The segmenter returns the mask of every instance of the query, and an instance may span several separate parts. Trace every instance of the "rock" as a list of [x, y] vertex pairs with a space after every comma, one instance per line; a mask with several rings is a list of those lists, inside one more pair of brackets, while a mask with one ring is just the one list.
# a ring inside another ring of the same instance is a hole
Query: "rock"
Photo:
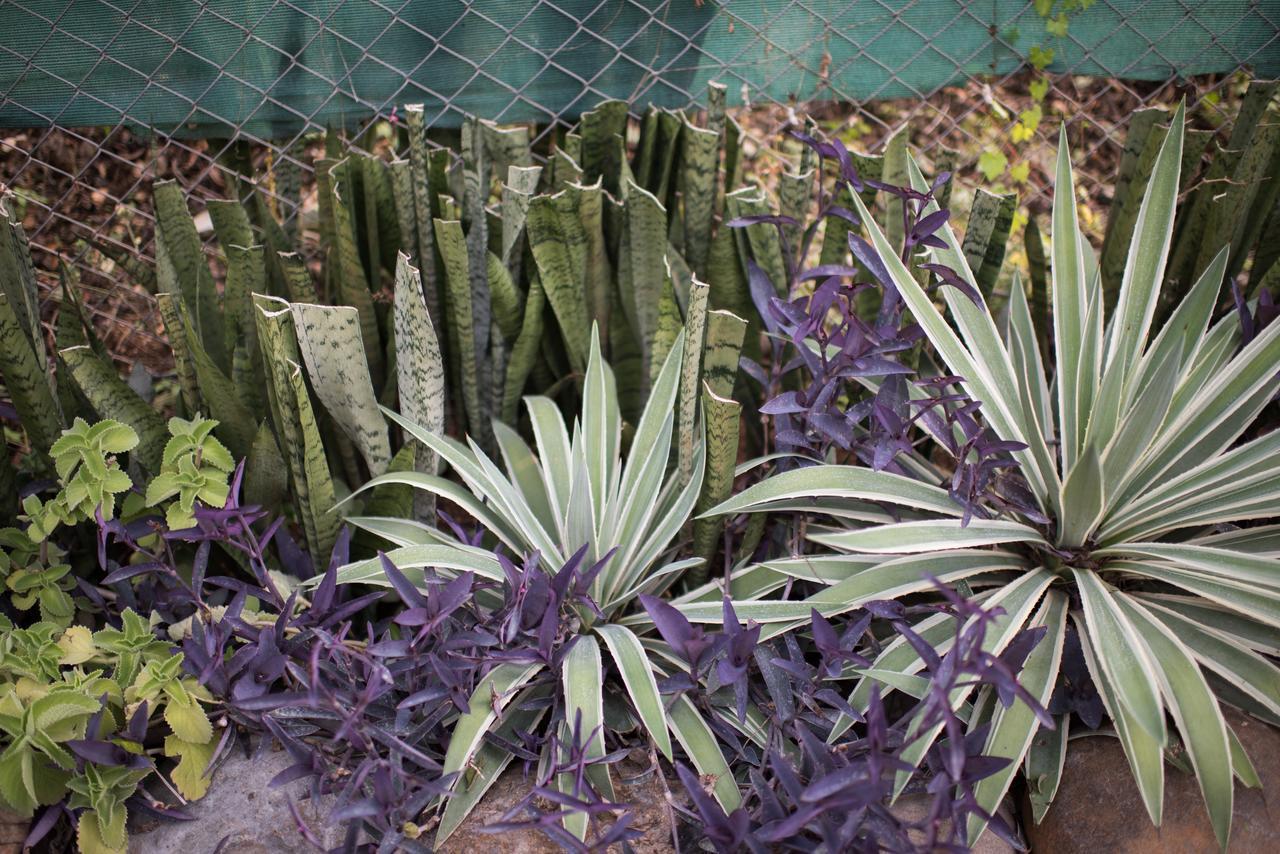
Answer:
[[[1150, 822], [1118, 739], [1099, 736], [1073, 740], [1069, 746], [1061, 786], [1042, 824], [1027, 828], [1033, 851], [1066, 854], [1103, 851], [1119, 854], [1197, 854], [1219, 850], [1195, 777], [1167, 765], [1162, 825], [1157, 829]], [[1228, 720], [1255, 766], [1263, 785], [1262, 789], [1247, 789], [1236, 783], [1229, 851], [1241, 854], [1280, 850], [1280, 808], [1268, 809], [1267, 800], [1280, 804], [1280, 730], [1228, 710]]]
[[205, 797], [185, 808], [196, 820], [152, 822], [150, 827], [130, 830], [130, 854], [194, 854], [214, 851], [225, 836], [224, 854], [285, 854], [316, 851], [299, 834], [287, 800], [292, 797], [302, 817], [327, 848], [340, 845], [344, 835], [344, 828], [326, 823], [330, 803], [315, 804], [309, 798], [309, 781], [305, 779], [274, 789], [268, 785], [276, 775], [293, 763], [288, 754], [269, 745], [248, 756], [238, 749], [215, 771], [211, 785]]
[[[521, 765], [514, 762], [512, 767], [501, 775], [474, 810], [438, 851], [442, 854], [468, 854], [480, 851], [500, 851], [504, 854], [558, 854], [563, 850], [545, 835], [535, 830], [521, 829], [495, 834], [481, 832], [484, 826], [501, 820], [503, 814], [528, 793], [531, 782], [525, 779]], [[667, 785], [658, 771], [651, 769], [647, 757], [641, 761], [626, 759], [613, 765], [617, 801], [630, 805], [633, 812], [631, 827], [642, 832], [643, 836], [631, 842], [632, 849], [639, 854], [656, 854], [673, 851], [672, 814], [666, 802]]]
[[27, 819], [0, 807], [0, 854], [20, 854], [28, 832], [29, 823]]
[[[903, 795], [891, 807], [892, 813], [899, 819], [908, 823], [920, 823], [926, 820], [930, 812], [933, 796], [921, 793]], [[987, 829], [980, 837], [972, 849], [973, 854], [1011, 854], [1016, 850]], [[1009, 811], [1003, 805], [998, 812], [1011, 827], [1017, 827]], [[914, 844], [920, 845], [925, 841], [924, 832], [909, 831]], [[949, 831], [950, 822], [944, 822], [940, 829], [945, 833]]]

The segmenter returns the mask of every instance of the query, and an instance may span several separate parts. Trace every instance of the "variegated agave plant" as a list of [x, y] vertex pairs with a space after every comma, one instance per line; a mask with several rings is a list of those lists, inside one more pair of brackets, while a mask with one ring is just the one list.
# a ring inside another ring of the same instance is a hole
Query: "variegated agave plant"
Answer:
[[[680, 332], [665, 359], [631, 441], [629, 455], [621, 457], [622, 426], [613, 374], [601, 355], [599, 336], [592, 334], [581, 416], [570, 433], [556, 405], [548, 397], [525, 398], [536, 441], [536, 454], [514, 430], [495, 420], [495, 437], [503, 457], [505, 472], [470, 438], [466, 444], [424, 428], [386, 409], [388, 415], [456, 471], [466, 488], [436, 475], [410, 472], [389, 473], [371, 480], [363, 490], [389, 483], [407, 484], [459, 505], [516, 557], [538, 554], [540, 565], [553, 571], [569, 562], [600, 570], [590, 582], [589, 595], [599, 612], [583, 609], [561, 673], [566, 721], [581, 713], [581, 732], [589, 734], [588, 756], [603, 757], [604, 649], [614, 662], [635, 712], [658, 749], [671, 760], [673, 734], [700, 772], [717, 778], [716, 796], [728, 812], [741, 801], [734, 779], [701, 712], [684, 696], [668, 706], [658, 692], [657, 680], [667, 675], [673, 659], [651, 661], [650, 648], [665, 646], [629, 627], [648, 623], [635, 615], [641, 594], [661, 594], [702, 558], [676, 559], [681, 531], [692, 516], [704, 484], [704, 441], [680, 450], [688, 455], [688, 466], [670, 466], [681, 386], [697, 380], [683, 372], [685, 332]], [[472, 768], [476, 773], [457, 776], [454, 796], [447, 800], [436, 839], [438, 845], [453, 831], [513, 757], [485, 740], [485, 734], [509, 723], [503, 709], [518, 710], [546, 687], [529, 687], [546, 665], [522, 662], [497, 664], [475, 687], [468, 712], [458, 716], [444, 762], [444, 775]], [[418, 521], [350, 516], [347, 521], [399, 545], [385, 555], [413, 583], [422, 583], [425, 567], [451, 572], [468, 571], [501, 584], [507, 576], [494, 552], [466, 544]], [[338, 570], [339, 583], [389, 584], [379, 558], [351, 564]], [[567, 828], [581, 836], [587, 829], [584, 814], [564, 819]]]
[[[1249, 439], [1245, 433], [1280, 387], [1280, 324], [1272, 324], [1244, 343], [1235, 317], [1209, 324], [1228, 262], [1224, 248], [1162, 329], [1150, 329], [1169, 250], [1179, 183], [1184, 114], [1179, 108], [1157, 158], [1135, 229], [1116, 309], [1105, 321], [1096, 263], [1077, 226], [1073, 177], [1064, 133], [1058, 154], [1052, 240], [1055, 376], [1046, 378], [1025, 296], [1015, 283], [1003, 336], [986, 308], [957, 289], [943, 288], [949, 321], [900, 260], [856, 196], [859, 217], [912, 313], [1001, 440], [1026, 445], [1016, 455], [1043, 519], [1014, 514], [968, 520], [944, 488], [907, 477], [857, 467], [823, 466], [779, 474], [718, 505], [711, 513], [761, 512], [810, 500], [812, 511], [839, 520], [834, 526], [808, 528], [808, 539], [840, 554], [793, 558], [741, 570], [733, 583], [737, 615], [767, 623], [766, 637], [806, 619], [812, 606], [827, 615], [849, 611], [868, 601], [925, 592], [932, 576], [953, 584], [965, 582], [984, 603], [1006, 611], [986, 642], [997, 652], [1023, 625], [1048, 627], [1021, 676], [1026, 688], [1046, 705], [1058, 680], [1068, 620], [1075, 625], [1089, 667], [1154, 823], [1161, 823], [1165, 751], [1179, 734], [1203, 792], [1218, 839], [1225, 847], [1232, 814], [1233, 774], [1247, 783], [1258, 781], [1249, 760], [1223, 717], [1221, 700], [1274, 721], [1280, 709], [1280, 532], [1280, 525], [1237, 528], [1231, 524], [1274, 517], [1280, 509], [1280, 430]], [[976, 786], [983, 808], [994, 809], [1024, 759], [1039, 816], [1055, 791], [1067, 745], [1068, 716], [1032, 748], [1038, 724], [1023, 703], [1005, 707], [979, 695], [970, 725], [991, 724], [982, 753], [1012, 758], [1010, 766]], [[913, 649], [900, 641], [887, 646], [870, 676], [905, 688], [922, 663]], [[804, 602], [767, 601], [760, 597], [792, 576], [829, 585]], [[947, 227], [930, 259], [974, 280], [954, 234]], [[918, 627], [922, 635], [941, 648], [952, 642], [951, 624], [937, 617]], [[719, 604], [683, 602], [679, 607], [692, 621], [717, 622]], [[870, 691], [865, 677], [852, 698], [856, 709]]]

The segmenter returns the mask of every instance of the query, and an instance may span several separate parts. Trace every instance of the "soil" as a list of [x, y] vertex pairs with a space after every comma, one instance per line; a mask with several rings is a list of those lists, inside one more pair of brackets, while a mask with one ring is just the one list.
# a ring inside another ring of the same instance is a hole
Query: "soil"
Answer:
[[[1029, 820], [1026, 828], [1033, 851], [1073, 854], [1102, 851], [1130, 854], [1190, 854], [1219, 850], [1195, 776], [1166, 765], [1163, 822], [1159, 828], [1152, 826], [1117, 738], [1091, 735], [1070, 741], [1060, 789], [1042, 823], [1034, 827]], [[1231, 710], [1226, 716], [1251, 760], [1262, 783], [1261, 789], [1248, 789], [1236, 783], [1233, 815], [1228, 853], [1235, 854], [1280, 850], [1280, 816], [1275, 805], [1280, 786], [1280, 730]]]

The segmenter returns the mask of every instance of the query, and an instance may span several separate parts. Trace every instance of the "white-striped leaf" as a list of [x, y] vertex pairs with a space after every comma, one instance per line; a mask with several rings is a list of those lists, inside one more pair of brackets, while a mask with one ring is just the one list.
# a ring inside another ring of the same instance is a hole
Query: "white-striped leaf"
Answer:
[[1018, 522], [1006, 520], [972, 520], [964, 526], [960, 520], [930, 520], [898, 523], [826, 534], [810, 533], [809, 540], [844, 551], [886, 554], [913, 554], [932, 551], [941, 551], [978, 546], [1025, 542], [1044, 543], [1042, 536], [1035, 529]]

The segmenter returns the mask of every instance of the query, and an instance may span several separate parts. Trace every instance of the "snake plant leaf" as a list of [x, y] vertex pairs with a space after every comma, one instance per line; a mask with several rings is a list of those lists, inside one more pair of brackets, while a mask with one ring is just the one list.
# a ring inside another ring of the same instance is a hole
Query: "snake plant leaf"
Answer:
[[199, 235], [180, 186], [172, 181], [157, 181], [153, 188], [158, 244], [163, 245], [163, 252], [175, 278], [178, 291], [191, 314], [193, 331], [214, 363], [225, 371], [230, 369], [230, 354], [226, 348], [219, 300]]
[[379, 227], [377, 194], [378, 172], [382, 167], [381, 161], [364, 154], [353, 154], [347, 157], [348, 185], [351, 198], [347, 200], [352, 209], [352, 219], [356, 224], [357, 238], [360, 243], [362, 260], [365, 266], [367, 281], [376, 289], [380, 281], [380, 266], [382, 251], [381, 231]]
[[656, 382], [657, 376], [666, 360], [684, 326], [668, 264], [668, 272], [663, 279], [663, 287], [658, 305], [657, 325], [654, 332], [650, 354], [650, 385]]
[[[750, 250], [750, 256], [767, 275], [780, 296], [785, 294], [789, 281], [780, 238], [775, 226], [765, 223], [757, 223], [740, 230], [745, 232], [745, 238]], [[726, 211], [732, 219], [772, 214], [762, 188], [749, 186], [735, 191], [726, 198]]]
[[[1197, 191], [1193, 194], [1169, 262], [1170, 275], [1183, 283], [1193, 281], [1224, 242], [1232, 243], [1237, 217], [1246, 217], [1249, 209], [1240, 207], [1241, 199], [1231, 188], [1235, 180], [1245, 179], [1265, 158], [1255, 140], [1261, 130], [1274, 124], [1265, 117], [1277, 85], [1272, 81], [1254, 81], [1248, 88], [1228, 139], [1216, 151]], [[1257, 193], [1258, 182], [1254, 179], [1252, 190]], [[1250, 188], [1239, 188], [1247, 193]]]
[[291, 304], [299, 350], [316, 394], [336, 423], [360, 451], [371, 473], [375, 476], [384, 472], [392, 457], [385, 422], [380, 413], [367, 367], [362, 359], [363, 349], [358, 310], [345, 306], [325, 306], [310, 304]]
[[1045, 254], [1043, 240], [1036, 217], [1032, 215], [1028, 219], [1024, 234], [1024, 242], [1029, 274], [1029, 284], [1031, 292], [1029, 305], [1037, 335], [1036, 344], [1043, 358], [1051, 352], [1049, 336], [1052, 325], [1050, 314], [1051, 310], [1051, 297], [1049, 289], [1048, 271]]
[[[616, 287], [609, 257], [604, 229], [604, 198], [601, 182], [598, 180], [592, 185], [571, 185], [565, 190], [566, 198], [574, 198], [579, 229], [568, 230], [562, 227], [562, 232], [582, 239], [579, 273], [589, 312], [589, 321], [599, 332], [605, 348], [609, 346], [610, 319]], [[562, 224], [566, 213], [562, 212]]]
[[283, 273], [287, 299], [292, 302], [318, 303], [319, 299], [312, 276], [305, 266], [303, 258], [297, 252], [281, 252], [276, 254]]
[[560, 147], [556, 147], [553, 151], [551, 161], [551, 191], [557, 193], [563, 191], [569, 184], [580, 183], [583, 179], [583, 171], [572, 153]]
[[252, 444], [257, 423], [251, 411], [245, 404], [235, 384], [213, 361], [192, 331], [193, 325], [188, 307], [170, 295], [157, 295], [164, 313], [174, 315], [175, 321], [172, 325], [166, 322], [171, 340], [175, 341], [175, 362], [178, 348], [183, 348], [198, 389], [201, 403], [218, 423], [215, 432], [237, 458], [246, 457]]
[[1276, 196], [1276, 167], [1280, 159], [1280, 109], [1272, 108], [1268, 116], [1259, 123], [1238, 162], [1222, 198], [1215, 200], [1208, 231], [1195, 267], [1197, 273], [1203, 270], [1213, 257], [1212, 246], [1230, 245], [1232, 262], [1228, 273], [1233, 276], [1241, 269], [1254, 241], [1261, 232], [1265, 217], [1272, 209]]
[[90, 404], [100, 419], [118, 421], [132, 428], [140, 439], [134, 452], [143, 468], [154, 474], [159, 474], [164, 449], [168, 436], [163, 418], [119, 377], [113, 366], [102, 360], [86, 345], [60, 351], [59, 356], [70, 371], [73, 382]]
[[707, 446], [706, 471], [701, 492], [694, 509], [699, 516], [694, 523], [692, 555], [704, 559], [703, 566], [690, 571], [688, 575], [690, 586], [696, 586], [706, 580], [706, 569], [715, 553], [723, 526], [724, 516], [702, 517], [706, 511], [726, 500], [732, 491], [734, 472], [739, 446], [739, 423], [742, 406], [730, 398], [716, 394], [710, 381], [704, 381], [702, 401]]
[[409, 138], [410, 177], [416, 228], [411, 258], [421, 272], [425, 302], [432, 322], [438, 325], [443, 318], [441, 297], [442, 291], [441, 277], [436, 267], [436, 255], [433, 223], [436, 213], [432, 205], [432, 186], [431, 181], [432, 163], [427, 144], [423, 104], [412, 104], [405, 107], [407, 134]]
[[839, 217], [828, 217], [823, 227], [819, 263], [823, 265], [844, 265], [848, 263], [849, 257], [849, 249], [848, 236], [853, 227], [851, 223]]
[[653, 105], [648, 105], [640, 121], [639, 136], [633, 159], [633, 182], [643, 188], [649, 188], [654, 172], [659, 130], [658, 111]]
[[571, 254], [561, 227], [561, 220], [554, 197], [538, 196], [531, 200], [528, 212], [527, 228], [531, 251], [536, 263], [541, 284], [556, 317], [574, 371], [580, 373], [586, 369], [590, 331], [585, 294], [571, 258]]
[[331, 188], [328, 205], [333, 215], [334, 242], [330, 248], [331, 281], [336, 287], [331, 290], [331, 298], [335, 303], [350, 306], [357, 309], [366, 362], [374, 383], [381, 385], [384, 369], [379, 329], [369, 284], [360, 255], [355, 227], [350, 211], [343, 197], [344, 187], [341, 182], [350, 164], [347, 159], [331, 166], [328, 172]]
[[[908, 183], [908, 172], [907, 129], [901, 128], [889, 138], [884, 147], [881, 180], [886, 184], [902, 186]], [[896, 196], [886, 194], [881, 197], [885, 200], [884, 209], [885, 234], [891, 246], [900, 250], [905, 240], [903, 208], [904, 201]]]
[[504, 127], [487, 120], [480, 120], [479, 128], [488, 158], [493, 164], [493, 171], [499, 175], [507, 175], [512, 168], [531, 168], [533, 161], [529, 128], [526, 124]]
[[267, 274], [263, 247], [233, 244], [225, 245], [228, 265], [223, 294], [224, 326], [227, 350], [232, 353], [232, 376], [239, 396], [246, 409], [253, 413], [261, 411], [260, 393], [265, 381], [257, 339], [251, 294], [267, 291]]
[[586, 293], [585, 281], [588, 250], [588, 236], [584, 219], [579, 209], [582, 199], [582, 191], [586, 185], [579, 183], [572, 183], [550, 198], [557, 215], [557, 223], [566, 251], [573, 277], [584, 294]]
[[451, 322], [448, 327], [456, 345], [452, 350], [459, 355], [463, 404], [468, 432], [485, 446], [489, 420], [488, 413], [484, 405], [487, 388], [482, 388], [480, 370], [482, 354], [478, 353], [477, 342], [466, 333], [474, 328], [471, 280], [468, 271], [469, 265], [465, 238], [459, 221], [437, 219], [435, 223], [436, 240], [444, 265], [444, 280]]
[[46, 354], [43, 349], [43, 338], [40, 328], [39, 294], [28, 240], [20, 222], [13, 213], [14, 197], [12, 192], [5, 190], [0, 195], [0, 294], [5, 297], [22, 333], [31, 343], [42, 365], [46, 360]]
[[414, 175], [411, 162], [406, 158], [394, 158], [387, 164], [391, 180], [393, 197], [396, 210], [396, 217], [401, 231], [400, 251], [407, 252], [413, 260], [417, 255], [417, 218], [414, 195]]
[[1003, 261], [1017, 203], [1017, 194], [993, 194], [979, 188], [975, 194], [965, 234], [962, 250], [974, 274], [976, 283], [984, 297], [988, 299], [992, 296]]
[[[443, 433], [445, 424], [445, 371], [438, 339], [425, 302], [419, 272], [409, 264], [408, 256], [402, 253], [398, 260], [395, 283], [394, 329], [398, 349], [396, 363], [401, 413], [431, 432]], [[415, 471], [434, 475], [439, 473], [439, 462], [434, 452], [422, 446], [415, 458]], [[435, 522], [434, 496], [425, 492], [415, 499], [415, 518], [423, 522]]]
[[501, 261], [511, 275], [513, 281], [520, 282], [526, 235], [526, 223], [529, 204], [536, 192], [542, 171], [542, 166], [525, 166], [513, 165], [508, 168], [507, 178], [502, 187], [502, 238]]
[[[60, 299], [55, 339], [58, 349], [81, 344], [89, 344], [100, 357], [107, 358], [110, 354], [106, 346], [97, 334], [80, 292], [81, 288], [80, 273], [77, 267], [59, 262]], [[84, 244], [77, 244], [82, 248], [88, 249]]]
[[335, 493], [318, 428], [297, 360], [301, 359], [293, 326], [293, 314], [288, 303], [269, 296], [255, 295], [256, 319], [268, 382], [267, 389], [276, 436], [290, 473], [299, 523], [303, 529], [309, 552], [318, 571], [324, 566], [337, 535], [338, 519], [331, 511], [336, 503]]
[[164, 292], [156, 294], [157, 303], [174, 358], [176, 375], [183, 402], [188, 412], [200, 412], [205, 408], [192, 356], [187, 344], [187, 334], [180, 310], [180, 298], [174, 294]]
[[375, 255], [383, 268], [394, 269], [399, 249], [403, 242], [392, 177], [388, 164], [380, 158], [370, 156], [361, 159], [364, 166], [366, 188], [372, 187], [372, 197], [375, 227], [378, 233], [378, 251]]
[[0, 293], [0, 375], [34, 447], [47, 451], [61, 432], [63, 421], [62, 410], [44, 363], [38, 356], [21, 318], [11, 302], [8, 293]]
[[281, 454], [271, 429], [269, 419], [265, 419], [259, 426], [245, 463], [244, 486], [244, 504], [265, 507], [280, 507], [287, 498], [289, 482], [289, 470]]
[[737, 189], [741, 183], [744, 158], [742, 144], [745, 134], [736, 118], [727, 116], [723, 136], [723, 184], [725, 195]]
[[471, 340], [473, 344], [479, 408], [476, 421], [469, 421], [470, 433], [487, 450], [492, 450], [491, 420], [492, 416], [493, 378], [495, 373], [500, 376], [505, 366], [501, 363], [491, 364], [492, 301], [488, 272], [488, 225], [486, 209], [490, 185], [490, 171], [482, 133], [478, 121], [473, 121], [463, 126], [464, 171], [464, 211], [467, 222], [465, 241], [468, 280], [470, 291]]
[[718, 131], [697, 128], [686, 121], [681, 137], [682, 142], [681, 161], [683, 196], [683, 230], [684, 247], [692, 272], [701, 277], [706, 278], [711, 241], [718, 182], [719, 151], [720, 137]]
[[676, 181], [675, 169], [681, 144], [681, 137], [685, 123], [685, 118], [682, 112], [662, 108], [658, 114], [658, 135], [656, 163], [649, 182], [644, 187], [666, 206], [670, 207]]
[[274, 214], [271, 202], [277, 199], [268, 196], [268, 191], [260, 186], [253, 194], [253, 207], [256, 214], [255, 223], [260, 227], [268, 292], [277, 296], [286, 296], [288, 292], [284, 267], [280, 259], [281, 253], [293, 252], [297, 246], [296, 229], [300, 206], [292, 206], [293, 215], [287, 218], [287, 223], [292, 232], [280, 223]]
[[[734, 230], [721, 227], [713, 238], [708, 263], [708, 282], [710, 286], [709, 305], [712, 309], [732, 312], [749, 323], [758, 316], [752, 303], [745, 274], [740, 261]], [[828, 220], [829, 227], [832, 221], [845, 222], [838, 219]], [[756, 321], [757, 330], [760, 324]]]
[[[803, 165], [798, 172], [783, 171], [778, 177], [778, 213], [796, 220], [796, 224], [786, 224], [781, 227], [790, 257], [794, 259], [799, 257], [803, 232], [802, 222], [807, 219], [814, 185], [814, 172], [812, 168]], [[804, 151], [805, 156], [811, 153], [807, 146]]]
[[629, 106], [624, 100], [603, 101], [593, 109], [583, 113], [579, 125], [581, 136], [581, 155], [578, 159], [582, 167], [582, 181], [593, 183], [601, 179], [605, 190], [617, 198], [621, 194], [620, 181], [626, 156], [624, 144]]
[[[1264, 290], [1273, 294], [1280, 291], [1280, 264], [1276, 264], [1280, 257], [1280, 193], [1265, 222], [1256, 243], [1253, 262], [1249, 276], [1248, 292], [1251, 298], [1258, 298]], [[1274, 174], [1280, 175], [1280, 165], [1277, 165]]]
[[302, 448], [303, 472], [308, 484], [307, 494], [313, 541], [309, 541], [309, 550], [318, 571], [325, 563], [337, 538], [340, 520], [332, 511], [337, 502], [324, 448], [303, 377], [301, 366], [289, 360], [283, 367], [293, 394], [293, 406], [303, 444]]
[[509, 425], [516, 422], [520, 397], [537, 361], [543, 337], [545, 298], [539, 274], [534, 269], [529, 276], [529, 291], [525, 301], [521, 328], [511, 352], [505, 377], [501, 409], [501, 420]]
[[153, 294], [158, 291], [157, 276], [157, 268], [137, 256], [130, 245], [124, 245], [114, 240], [108, 239], [90, 238], [89, 243], [90, 248], [87, 256], [90, 266], [96, 269], [105, 269], [113, 265], [121, 268], [131, 281], [139, 285], [148, 293]]
[[692, 477], [693, 455], [695, 443], [695, 426], [698, 400], [701, 387], [701, 373], [703, 352], [706, 340], [708, 286], [695, 278], [691, 287], [688, 313], [686, 317], [679, 402], [678, 439], [678, 459], [681, 485], [687, 483]]
[[253, 246], [255, 242], [251, 223], [245, 207], [238, 201], [219, 199], [211, 199], [206, 202], [206, 210], [210, 217], [217, 240], [224, 250], [230, 246]]
[[[702, 376], [711, 392], [721, 398], [728, 398], [732, 396], [738, 373], [740, 356], [748, 322], [734, 313], [724, 310], [712, 310], [707, 313], [705, 346], [702, 361]], [[714, 295], [714, 283], [709, 296]]]
[[659, 298], [665, 273], [664, 256], [665, 248], [666, 212], [660, 201], [635, 183], [627, 185], [628, 197], [625, 212], [626, 253], [629, 263], [629, 292], [622, 295], [623, 313], [633, 330], [641, 348], [646, 380], [653, 374], [653, 340], [658, 326]]
[[727, 85], [714, 81], [709, 81], [707, 85], [707, 118], [706, 125], [707, 129], [715, 133], [722, 138], [725, 131], [727, 92]]

